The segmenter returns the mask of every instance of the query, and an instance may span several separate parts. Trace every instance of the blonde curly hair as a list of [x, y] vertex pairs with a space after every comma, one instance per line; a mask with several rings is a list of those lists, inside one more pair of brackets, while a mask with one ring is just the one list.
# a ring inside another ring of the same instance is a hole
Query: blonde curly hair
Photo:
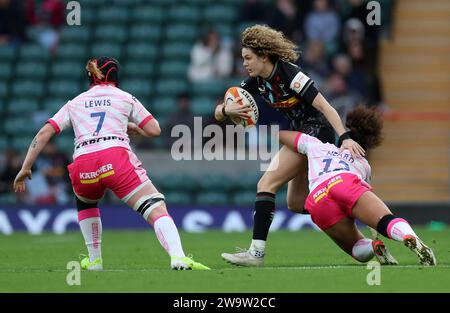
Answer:
[[253, 52], [259, 56], [268, 55], [272, 61], [280, 60], [288, 62], [295, 62], [299, 57], [299, 53], [295, 50], [298, 48], [296, 44], [286, 38], [282, 32], [274, 30], [266, 25], [254, 25], [254, 26], [246, 28], [241, 35], [243, 48], [249, 48], [253, 50]]

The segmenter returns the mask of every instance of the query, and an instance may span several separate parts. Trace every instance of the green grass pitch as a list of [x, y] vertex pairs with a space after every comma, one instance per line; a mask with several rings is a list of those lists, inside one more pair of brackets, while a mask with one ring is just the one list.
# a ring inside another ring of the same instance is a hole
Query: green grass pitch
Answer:
[[450, 229], [439, 231], [429, 231], [424, 228], [416, 228], [417, 233], [434, 249], [438, 263], [436, 267], [419, 266], [416, 256], [400, 243], [384, 240], [401, 265], [381, 268], [381, 285], [368, 286], [366, 278], [370, 271], [364, 264], [359, 264], [340, 250], [324, 233], [308, 230], [293, 232], [282, 231], [269, 234], [265, 268], [249, 268], [235, 267], [223, 261], [220, 256], [221, 252], [233, 252], [235, 246], [247, 247], [251, 237], [251, 233], [226, 233], [215, 231], [199, 234], [181, 233], [185, 252], [193, 254], [194, 259], [211, 267], [213, 271], [173, 271], [169, 269], [169, 260], [152, 231], [104, 231], [102, 240], [104, 265], [104, 272], [81, 272], [81, 286], [68, 286], [66, 282], [67, 271], [66, 264], [72, 260], [78, 260], [78, 253], [86, 253], [80, 232], [71, 232], [64, 235], [45, 234], [36, 236], [20, 233], [0, 237], [0, 292], [162, 292], [166, 293], [245, 292], [394, 292], [450, 292]]

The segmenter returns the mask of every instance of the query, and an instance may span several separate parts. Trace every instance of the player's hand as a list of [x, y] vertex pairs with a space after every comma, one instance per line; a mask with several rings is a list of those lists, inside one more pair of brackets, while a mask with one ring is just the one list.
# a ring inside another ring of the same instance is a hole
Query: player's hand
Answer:
[[22, 192], [26, 190], [25, 179], [28, 178], [31, 180], [32, 178], [32, 172], [31, 170], [27, 170], [21, 169], [17, 175], [14, 181], [13, 187], [15, 192]]
[[342, 143], [341, 147], [340, 148], [340, 152], [341, 152], [346, 149], [349, 150], [353, 157], [357, 156], [360, 157], [364, 157], [365, 155], [365, 150], [355, 141], [351, 139], [345, 139]]
[[230, 103], [225, 106], [225, 111], [228, 117], [238, 117], [242, 118], [247, 119], [251, 117], [248, 113], [252, 110], [250, 104], [242, 105], [239, 102], [243, 99], [239, 97], [237, 97], [235, 102]]
[[139, 129], [139, 128], [135, 123], [129, 122], [128, 121], [127, 129], [127, 133], [129, 136], [132, 135], [136, 135], [140, 134]]

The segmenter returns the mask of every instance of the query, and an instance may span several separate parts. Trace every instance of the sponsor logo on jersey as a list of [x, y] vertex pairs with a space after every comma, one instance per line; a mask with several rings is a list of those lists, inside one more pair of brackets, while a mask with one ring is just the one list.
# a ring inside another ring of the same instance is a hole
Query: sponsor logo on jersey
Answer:
[[77, 145], [76, 145], [75, 149], [80, 149], [78, 148], [86, 146], [88, 145], [111, 140], [116, 140], [125, 141], [125, 139], [120, 137], [114, 136], [108, 136], [106, 137], [102, 137], [94, 139], [87, 140], [82, 142]]

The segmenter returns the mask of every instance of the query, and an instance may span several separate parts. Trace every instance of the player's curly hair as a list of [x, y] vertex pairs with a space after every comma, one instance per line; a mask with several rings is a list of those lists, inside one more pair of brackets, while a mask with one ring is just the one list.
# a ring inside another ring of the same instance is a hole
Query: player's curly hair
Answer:
[[242, 47], [251, 49], [256, 55], [261, 56], [268, 55], [271, 61], [282, 60], [288, 62], [295, 62], [299, 57], [299, 53], [296, 51], [297, 45], [285, 37], [283, 33], [275, 30], [265, 25], [254, 25], [254, 26], [246, 28], [241, 35], [242, 43]]
[[368, 108], [364, 106], [358, 106], [347, 114], [346, 123], [347, 128], [350, 130], [351, 134], [350, 133], [351, 138], [357, 142], [365, 149], [369, 149], [374, 148], [380, 145], [383, 140], [382, 133], [383, 124], [383, 120], [381, 112], [375, 108]]

